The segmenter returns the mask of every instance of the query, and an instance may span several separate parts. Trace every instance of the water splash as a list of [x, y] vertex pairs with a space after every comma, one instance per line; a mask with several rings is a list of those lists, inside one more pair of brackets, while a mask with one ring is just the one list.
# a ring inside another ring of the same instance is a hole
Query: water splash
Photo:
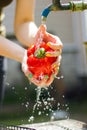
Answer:
[[64, 77], [62, 74], [60, 77], [58, 76], [59, 77], [55, 76], [55, 78], [59, 80], [59, 79], [63, 79]]
[[[40, 88], [39, 86], [36, 90], [37, 92], [36, 102], [33, 107], [32, 116], [35, 117], [33, 116], [36, 110], [37, 111], [38, 116], [41, 116], [45, 114], [45, 116], [49, 116], [49, 112], [52, 112], [52, 104], [51, 104], [51, 101], [53, 101], [54, 100], [54, 98], [50, 97], [50, 95], [47, 88], [45, 89], [45, 88]], [[43, 95], [43, 91], [47, 92], [47, 96], [48, 96], [47, 99], [45, 98], [43, 96], [45, 96], [45, 95]], [[31, 120], [31, 116], [28, 121], [31, 123], [33, 121]], [[43, 96], [42, 95], [43, 95]]]
[[[62, 104], [59, 102], [57, 103], [57, 107], [56, 112], [53, 108], [53, 104], [55, 101], [54, 97], [51, 96], [48, 88], [44, 89], [46, 88], [42, 88], [38, 87], [36, 89], [37, 94], [36, 97], [36, 102], [33, 107], [32, 114], [29, 118], [29, 123], [33, 123], [32, 116], [34, 120], [35, 119], [34, 113], [35, 115], [36, 113], [34, 112], [38, 112], [37, 113], [38, 116], [42, 116], [44, 115], [46, 117], [50, 117], [51, 122], [52, 121], [56, 119], [61, 119], [59, 118], [64, 119], [70, 118], [69, 117], [69, 113], [68, 115], [69, 110], [69, 106], [68, 103]], [[65, 108], [63, 112], [61, 109], [61, 105], [62, 106]], [[63, 100], [65, 97], [63, 94], [62, 96]], [[51, 86], [50, 86], [52, 90], [53, 88], [52, 84]]]
[[29, 122], [33, 123], [34, 119], [34, 116], [31, 116], [28, 121]]

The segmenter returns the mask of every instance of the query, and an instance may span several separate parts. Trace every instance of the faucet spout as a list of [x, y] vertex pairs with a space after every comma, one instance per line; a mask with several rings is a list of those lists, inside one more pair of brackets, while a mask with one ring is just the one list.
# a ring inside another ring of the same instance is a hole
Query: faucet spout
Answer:
[[47, 7], [42, 11], [41, 18], [42, 23], [46, 22], [47, 17], [50, 12], [53, 11], [65, 10], [78, 11], [82, 11], [86, 9], [87, 9], [87, 2], [79, 1], [73, 1], [63, 4], [61, 4], [60, 0], [52, 0], [52, 4]]

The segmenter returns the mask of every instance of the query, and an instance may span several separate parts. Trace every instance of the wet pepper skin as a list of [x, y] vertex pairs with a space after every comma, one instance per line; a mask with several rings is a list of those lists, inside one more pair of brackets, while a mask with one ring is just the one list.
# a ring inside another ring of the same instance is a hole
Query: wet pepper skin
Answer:
[[55, 51], [53, 50], [44, 42], [42, 42], [39, 47], [39, 49], [45, 50], [44, 51], [44, 55], [41, 57], [36, 55], [37, 51], [36, 53], [37, 47], [35, 44], [30, 47], [27, 51], [27, 61], [28, 69], [32, 74], [34, 77], [35, 78], [38, 80], [42, 79], [44, 76], [49, 78], [54, 72], [55, 71], [53, 66], [52, 68], [52, 64], [56, 61], [57, 57], [52, 57], [46, 56], [46, 52], [49, 51]]

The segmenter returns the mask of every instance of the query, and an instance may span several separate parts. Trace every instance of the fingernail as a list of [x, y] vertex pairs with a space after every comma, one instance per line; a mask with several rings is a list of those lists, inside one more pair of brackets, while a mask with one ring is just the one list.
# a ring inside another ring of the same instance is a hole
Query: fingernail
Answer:
[[58, 66], [57, 64], [53, 64], [53, 66], [54, 68]]
[[30, 73], [28, 76], [30, 77], [28, 78], [32, 78], [33, 76], [34, 75]]
[[51, 54], [50, 53], [46, 53], [46, 55], [47, 57], [51, 57]]
[[47, 44], [50, 48], [50, 42], [49, 42]]
[[47, 75], [45, 75], [44, 78], [47, 79], [50, 77]]

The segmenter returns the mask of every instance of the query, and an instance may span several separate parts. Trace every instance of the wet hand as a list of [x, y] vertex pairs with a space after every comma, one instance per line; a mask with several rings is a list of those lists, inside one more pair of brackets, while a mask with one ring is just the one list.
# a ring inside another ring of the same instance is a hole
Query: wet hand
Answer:
[[29, 70], [28, 68], [27, 61], [27, 51], [26, 49], [25, 53], [22, 64], [22, 70], [27, 78], [28, 78], [28, 80], [36, 85], [36, 86], [41, 87], [46, 87], [50, 85], [53, 81], [54, 79], [54, 78], [52, 74], [49, 78], [49, 80], [47, 76], [44, 76], [44, 78], [37, 80]]
[[49, 52], [51, 51], [46, 52], [46, 56], [53, 57], [51, 56], [55, 57], [61, 55], [62, 51], [63, 45], [59, 37], [51, 34], [46, 31], [46, 26], [42, 24], [39, 28], [37, 33], [36, 36], [35, 43], [38, 42], [38, 36], [39, 38], [41, 34], [41, 37], [45, 43], [47, 43], [48, 46], [54, 50], [55, 51]]
[[[22, 69], [25, 75], [26, 75], [30, 82], [32, 82], [37, 86], [42, 87], [46, 87], [50, 85], [53, 81], [55, 77], [58, 73], [59, 68], [61, 59], [62, 45], [61, 41], [60, 40], [57, 36], [52, 35], [46, 32], [46, 27], [43, 25], [42, 24], [39, 28], [35, 38], [35, 42], [36, 46], [41, 47], [39, 46], [43, 43], [44, 44], [42, 46], [45, 47], [46, 50], [45, 55], [46, 58], [45, 59], [46, 60], [44, 64], [44, 59], [45, 58], [40, 58], [38, 59], [35, 54], [34, 51], [35, 46], [30, 49], [29, 48], [29, 52], [27, 51], [26, 50], [26, 54], [25, 54], [22, 66]], [[47, 59], [50, 64], [49, 60], [51, 57], [51, 63], [54, 63], [51, 66], [48, 70], [48, 68], [44, 69], [43, 68], [48, 66], [47, 61]], [[50, 48], [54, 51], [49, 51], [51, 50], [48, 48]], [[32, 64], [33, 64], [33, 67], [29, 65]], [[46, 46], [44, 43], [48, 43], [47, 44]], [[51, 67], [52, 71], [50, 71], [50, 69]], [[37, 67], [34, 65], [37, 64]], [[48, 74], [47, 70], [48, 72], [49, 70], [49, 74]], [[29, 64], [26, 63], [30, 62], [29, 63]], [[57, 59], [55, 60], [52, 59]], [[45, 76], [44, 74], [45, 72]], [[52, 58], [53, 57], [55, 58]]]
[[62, 57], [62, 53], [63, 45], [59, 37], [51, 34], [46, 31], [46, 26], [42, 24], [39, 28], [36, 36], [36, 41], [35, 42], [39, 41], [38, 40], [38, 36], [39, 38], [41, 33], [41, 36], [44, 42], [47, 43], [47, 44], [50, 48], [54, 50], [55, 51], [47, 51], [46, 54], [47, 57], [58, 57], [56, 61], [57, 62], [54, 62], [52, 66], [55, 66], [55, 74], [53, 75], [57, 75], [59, 70], [60, 65]]

